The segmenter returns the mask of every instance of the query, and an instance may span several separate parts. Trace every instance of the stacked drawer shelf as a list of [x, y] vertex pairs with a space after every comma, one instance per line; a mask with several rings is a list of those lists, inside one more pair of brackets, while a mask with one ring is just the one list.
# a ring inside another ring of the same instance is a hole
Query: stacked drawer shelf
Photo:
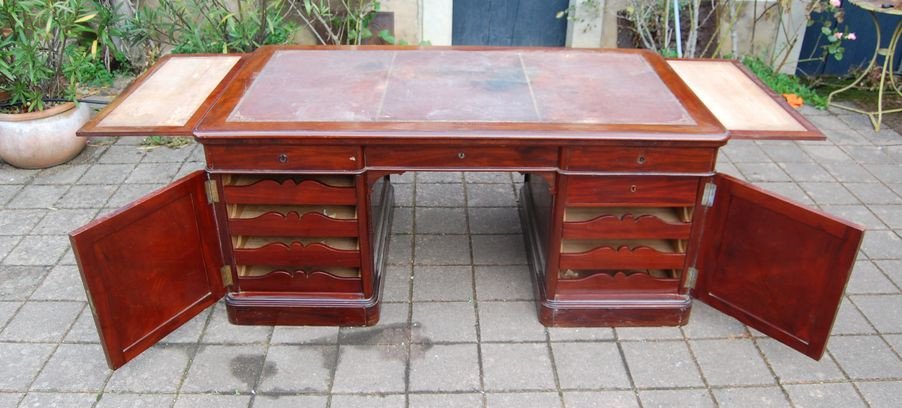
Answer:
[[356, 176], [266, 175], [229, 175], [223, 177], [223, 189], [239, 292], [284, 292], [318, 294], [359, 294], [363, 292], [356, 192]]

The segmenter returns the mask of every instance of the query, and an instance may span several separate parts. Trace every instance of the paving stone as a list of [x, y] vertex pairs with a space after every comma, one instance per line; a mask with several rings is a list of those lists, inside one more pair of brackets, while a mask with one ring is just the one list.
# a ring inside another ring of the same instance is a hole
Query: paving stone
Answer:
[[0, 343], [0, 390], [7, 391], [27, 391], [29, 386], [55, 349], [55, 345], [49, 344]]
[[465, 201], [464, 189], [463, 184], [458, 183], [452, 184], [416, 183], [415, 200], [417, 207], [460, 207], [464, 205]]
[[478, 309], [481, 341], [546, 341], [545, 327], [537, 320], [534, 302], [479, 302]]
[[481, 301], [488, 300], [531, 300], [534, 298], [529, 268], [525, 265], [508, 265], [506, 266], [479, 266], [475, 267], [476, 287], [477, 298]]
[[207, 344], [212, 343], [241, 344], [262, 343], [267, 341], [273, 330], [273, 326], [256, 326], [234, 325], [229, 322], [224, 303], [218, 303], [214, 308], [212, 317], [209, 321], [203, 335], [202, 342]]
[[820, 164], [838, 181], [844, 183], [875, 183], [879, 181], [871, 172], [861, 165], [857, 164], [850, 160], [847, 162], [821, 162]]
[[797, 407], [823, 407], [830, 406], [847, 408], [858, 407], [865, 407], [865, 404], [855, 391], [851, 384], [847, 383], [826, 383], [824, 384], [810, 384], [790, 385], [784, 386], [793, 404]]
[[39, 170], [20, 169], [0, 162], [0, 184], [25, 184], [30, 182], [39, 171]]
[[265, 372], [264, 363], [264, 345], [201, 345], [192, 362], [187, 375], [180, 391], [189, 393], [196, 392], [243, 393], [251, 391], [255, 385], [261, 373]]
[[890, 294], [899, 293], [898, 288], [870, 261], [860, 261], [855, 262], [854, 268], [846, 288], [846, 294]]
[[473, 250], [474, 264], [479, 265], [514, 265], [527, 264], [525, 245], [521, 234], [514, 235], [473, 235], [469, 237], [472, 241]]
[[472, 266], [424, 266], [418, 265], [414, 267], [413, 296], [413, 301], [473, 301], [473, 293]]
[[893, 164], [867, 164], [863, 166], [880, 180], [889, 184], [893, 184], [902, 183], [902, 164], [897, 163]]
[[201, 335], [212, 312], [213, 308], [210, 307], [200, 313], [168, 335], [161, 340], [161, 343], [170, 343], [174, 344], [185, 343], [193, 344], [198, 342]]
[[879, 260], [874, 262], [885, 274], [886, 276], [898, 286], [902, 285], [902, 260]]
[[789, 404], [780, 388], [776, 387], [754, 387], [752, 388], [725, 388], [712, 390], [716, 400], [720, 406], [731, 407], [747, 407], [751, 408], [770, 407], [784, 407]]
[[341, 327], [339, 331], [339, 342], [343, 344], [364, 345], [385, 345], [402, 346], [406, 344], [410, 335], [410, 327], [408, 323], [409, 305], [405, 303], [382, 304], [378, 324], [374, 326]]
[[136, 165], [134, 164], [94, 164], [83, 174], [78, 183], [82, 185], [97, 184], [116, 185], [124, 182]]
[[92, 393], [51, 393], [29, 392], [21, 402], [19, 407], [26, 408], [42, 408], [47, 407], [58, 408], [92, 408], [97, 400], [97, 395]]
[[630, 388], [630, 382], [617, 344], [612, 342], [603, 342], [599, 343], [552, 343], [552, 350], [557, 371], [562, 389], [569, 389]]
[[165, 186], [162, 184], [122, 184], [110, 198], [106, 203], [105, 208], [120, 208], [156, 191]]
[[7, 209], [28, 208], [32, 209], [41, 208], [41, 209], [53, 207], [56, 203], [70, 187], [69, 185], [28, 185], [21, 189], [17, 195], [5, 205]]
[[681, 341], [661, 341], [657, 342], [623, 342], [622, 347], [628, 369], [632, 376], [636, 387], [641, 388], [686, 387], [699, 387], [704, 385], [698, 371], [693, 362], [686, 343]]
[[751, 141], [741, 140], [733, 140], [722, 148], [719, 152], [725, 153], [730, 160], [735, 163], [757, 162], [759, 163], [770, 162], [771, 160], [758, 145]]
[[405, 396], [398, 394], [372, 394], [370, 395], [333, 395], [330, 406], [332, 408], [356, 408], [360, 407], [375, 408], [401, 408], [405, 407]]
[[[496, 183], [500, 184], [512, 182], [512, 173], [504, 172], [465, 172], [464, 176], [466, 183]], [[519, 181], [518, 179], [513, 181]], [[517, 179], [516, 175], [514, 178]]]
[[127, 364], [116, 370], [110, 378], [105, 389], [106, 392], [158, 393], [176, 393], [183, 374], [193, 354], [193, 347], [185, 345], [164, 345], [155, 346], [145, 351]]
[[134, 183], [169, 183], [178, 171], [178, 167], [168, 163], [143, 163], [139, 163], [124, 182], [129, 184]]
[[64, 339], [64, 343], [99, 343], [100, 341], [94, 318], [90, 307], [86, 307], [82, 311], [74, 323], [70, 328]]
[[406, 302], [410, 300], [411, 270], [411, 266], [407, 265], [388, 265], [386, 268], [385, 286], [383, 289], [383, 302]]
[[548, 347], [546, 343], [521, 343], [517, 344], [507, 343], [489, 344], [481, 343], [484, 382], [485, 390], [490, 391], [500, 391], [551, 390], [555, 388], [551, 362], [548, 353]]
[[851, 157], [846, 154], [841, 148], [833, 145], [814, 145], [807, 144], [799, 146], [803, 150], [817, 162], [819, 163], [832, 162], [848, 162], [852, 161]]
[[413, 394], [409, 395], [409, 408], [446, 408], [469, 407], [482, 407], [482, 395], [474, 393], [455, 393], [453, 394]]
[[77, 266], [73, 265], [59, 265], [52, 268], [49, 273], [38, 288], [32, 294], [30, 299], [35, 300], [59, 300], [86, 301], [85, 291], [82, 282]]
[[4, 185], [0, 184], [0, 206], [4, 205], [14, 197], [23, 187], [22, 185]]
[[618, 340], [660, 340], [683, 339], [683, 335], [679, 327], [619, 327], [615, 328]]
[[757, 340], [758, 345], [781, 383], [839, 381], [844, 379], [843, 375], [829, 354], [825, 354], [820, 360], [816, 361], [777, 341], [769, 338]]
[[0, 236], [0, 261], [2, 261], [8, 253], [12, 251], [22, 238], [21, 236]]
[[804, 205], [812, 206], [814, 202], [797, 183], [789, 183], [781, 182], [773, 183], [767, 182], [769, 183], [756, 183], [756, 185], [770, 192]]
[[375, 346], [341, 346], [332, 392], [347, 393], [380, 393], [401, 392], [405, 391], [405, 367], [407, 359], [406, 348], [401, 346], [383, 345]]
[[261, 395], [254, 400], [253, 407], [256, 408], [325, 408], [328, 403], [327, 397], [323, 396], [269, 396]]
[[897, 407], [899, 404], [899, 395], [902, 395], [902, 382], [898, 381], [892, 381], [890, 382], [862, 382], [856, 384], [858, 388], [870, 407], [875, 408], [884, 408]]
[[19, 402], [24, 396], [26, 394], [22, 393], [0, 392], [0, 407], [9, 408], [17, 407]]
[[799, 182], [832, 182], [836, 181], [831, 174], [818, 164], [814, 163], [779, 163], [779, 166], [789, 175], [792, 180]]
[[613, 328], [605, 327], [546, 327], [550, 340], [554, 342], [575, 341], [601, 341], [614, 339], [614, 332]]
[[689, 341], [703, 374], [710, 386], [748, 385], [767, 385], [775, 383], [773, 377], [751, 340], [743, 339], [732, 339], [730, 340], [701, 340]]
[[100, 392], [107, 378], [111, 373], [107, 366], [103, 352], [99, 344], [61, 344], [50, 359], [33, 384], [30, 390], [73, 392]]
[[888, 226], [893, 229], [902, 229], [902, 205], [872, 205], [868, 207]]
[[772, 159], [777, 162], [789, 163], [802, 162], [813, 162], [813, 159], [797, 144], [793, 141], [763, 141], [757, 141], [758, 146]]
[[467, 217], [463, 208], [427, 208], [417, 208], [416, 211], [415, 225], [416, 233], [423, 234], [465, 234], [467, 231]]
[[414, 337], [413, 341], [426, 342], [473, 342], [477, 341], [476, 330], [476, 314], [473, 302], [451, 302], [429, 303], [418, 302], [413, 304], [412, 324], [419, 335]]
[[415, 263], [421, 265], [466, 265], [470, 264], [470, 253], [469, 240], [467, 235], [415, 235], [416, 248]]
[[516, 393], [486, 393], [487, 408], [546, 408], [561, 407], [561, 399], [557, 393], [551, 392], [529, 392], [523, 393], [520, 392]]
[[7, 323], [11, 320], [14, 315], [22, 305], [25, 302], [15, 301], [0, 301], [0, 332], [4, 328]]
[[899, 310], [902, 310], [902, 295], [855, 295], [850, 297], [851, 299], [868, 320], [874, 325], [878, 332], [883, 333], [898, 333], [902, 332], [902, 315], [899, 314]]
[[517, 205], [516, 200], [516, 195], [513, 187], [509, 184], [467, 184], [467, 207], [514, 207]]
[[393, 184], [394, 198], [394, 205], [397, 207], [412, 207], [414, 204], [414, 191], [413, 184]]
[[158, 394], [126, 394], [104, 393], [95, 408], [117, 408], [121, 407], [142, 408], [146, 408], [167, 407], [172, 405], [176, 395]]
[[463, 173], [459, 172], [424, 172], [416, 172], [415, 179], [417, 183], [461, 183], [463, 180]]
[[902, 377], [902, 362], [896, 354], [877, 336], [833, 336], [830, 341], [828, 349], [837, 362], [852, 379], [868, 379], [897, 378]]
[[193, 173], [199, 171], [203, 171], [206, 166], [204, 162], [185, 162], [180, 168], [178, 172], [174, 175], [172, 180], [176, 181]]
[[60, 342], [80, 312], [86, 305], [82, 302], [26, 302], [19, 310], [0, 335], [0, 340], [9, 341], [52, 342]]
[[687, 338], [693, 339], [708, 338], [737, 338], [748, 337], [748, 333], [744, 325], [733, 318], [701, 302], [694, 302], [692, 306], [691, 316], [688, 324], [682, 328]]
[[74, 183], [84, 174], [89, 167], [89, 165], [81, 164], [79, 165], [60, 165], [51, 167], [43, 170], [36, 174], [32, 180], [32, 184], [66, 184], [66, 185]]
[[575, 392], [568, 392], [564, 393], [564, 402], [568, 408], [621, 408], [634, 407], [638, 408], [639, 406], [635, 393], [631, 391], [603, 391], [597, 392], [577, 391]]
[[739, 170], [736, 166], [731, 163], [723, 161], [718, 161], [716, 164], [715, 170], [720, 173], [727, 174], [734, 177], [744, 180], [744, 176]]
[[747, 181], [758, 182], [782, 182], [791, 181], [791, 178], [775, 163], [770, 162], [766, 163], [741, 163], [735, 163], [738, 168], [745, 176]]
[[93, 209], [61, 209], [59, 210], [52, 210], [46, 213], [45, 217], [39, 222], [31, 232], [31, 234], [36, 235], [68, 234], [69, 233], [93, 220], [97, 210]]
[[114, 193], [119, 186], [113, 185], [75, 185], [56, 203], [56, 207], [63, 208], [102, 208]]
[[413, 218], [414, 208], [405, 208], [395, 207], [393, 210], [391, 233], [396, 234], [413, 234]]
[[338, 346], [290, 346], [274, 345], [269, 348], [264, 369], [263, 377], [256, 391], [266, 393], [296, 393], [327, 392], [332, 379], [332, 373], [334, 369], [338, 350]]
[[840, 305], [834, 324], [832, 331], [832, 335], [851, 334], [866, 334], [875, 333], [872, 327], [854, 305], [849, 302], [847, 298], [844, 298]]
[[60, 258], [69, 248], [70, 244], [67, 236], [61, 235], [55, 236], [25, 236], [19, 243], [6, 257], [2, 263], [6, 265], [54, 265]]
[[839, 183], [799, 183], [800, 187], [818, 204], [859, 204], [857, 198], [850, 193]]
[[175, 148], [161, 146], [159, 147], [145, 149], [146, 153], [142, 163], [180, 163], [186, 160], [191, 154], [195, 145], [193, 142], [191, 144]]
[[227, 395], [205, 394], [183, 394], [178, 396], [173, 408], [205, 408], [209, 407], [224, 408], [246, 408], [249, 406], [251, 397], [250, 395]]
[[711, 396], [706, 389], [679, 389], [675, 390], [647, 390], [639, 391], [639, 397], [644, 408], [665, 408], [681, 406], [688, 406], [701, 408], [714, 407], [714, 403]]
[[410, 391], [436, 391], [440, 392], [457, 391], [478, 391], [480, 387], [480, 373], [479, 366], [478, 345], [472, 344], [438, 345], [424, 344], [412, 345], [410, 367]]
[[818, 128], [826, 133], [835, 130], [850, 131], [852, 130], [846, 122], [840, 119], [841, 116], [849, 115], [844, 111], [837, 111], [831, 112], [839, 114], [823, 115], [814, 115], [807, 118]]
[[892, 157], [886, 153], [884, 148], [877, 146], [844, 146], [843, 149], [855, 160], [860, 163], [867, 164], [891, 164], [895, 162]]
[[864, 205], [823, 205], [821, 208], [823, 211], [835, 216], [863, 226], [869, 230], [887, 229], [887, 225], [879, 219]]
[[512, 208], [468, 208], [470, 232], [474, 234], [505, 234], [520, 233], [521, 231], [519, 215], [517, 210]]
[[413, 262], [412, 255], [412, 247], [413, 235], [391, 235], [390, 239], [388, 259], [387, 262], [392, 265], [405, 264], [410, 264]]
[[142, 159], [145, 154], [145, 150], [131, 146], [117, 146], [111, 146], [102, 154], [98, 160], [98, 163], [110, 164], [115, 163], [137, 163]]
[[838, 145], [844, 146], [853, 145], [871, 145], [870, 141], [854, 130], [855, 129], [847, 128], [842, 130], [838, 130], [822, 129], [830, 141]]
[[844, 186], [860, 199], [860, 201], [868, 205], [875, 204], [902, 204], [902, 199], [890, 189], [879, 183], [845, 183]]
[[339, 329], [337, 326], [275, 326], [270, 342], [273, 344], [312, 344], [316, 345], [329, 344], [337, 344]]
[[[862, 245], [862, 249], [870, 259], [898, 259], [902, 251], [902, 240], [894, 231], [868, 231], [864, 236]], [[8, 257], [6, 262], [8, 263]]]
[[46, 267], [23, 266], [4, 266], [0, 268], [0, 300], [24, 300], [28, 298], [44, 278], [48, 270]]
[[394, 174], [390, 175], [390, 179], [392, 184], [409, 184], [414, 183], [417, 172], [409, 171], [398, 175], [400, 174]]

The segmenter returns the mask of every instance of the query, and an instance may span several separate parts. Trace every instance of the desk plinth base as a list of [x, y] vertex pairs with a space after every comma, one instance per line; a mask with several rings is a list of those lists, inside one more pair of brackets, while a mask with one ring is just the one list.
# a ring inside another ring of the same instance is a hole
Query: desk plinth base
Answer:
[[678, 326], [688, 323], [691, 307], [691, 297], [684, 295], [659, 296], [644, 299], [638, 298], [622, 299], [606, 298], [602, 295], [592, 299], [569, 299], [563, 300], [549, 297], [547, 291], [545, 252], [541, 246], [540, 233], [537, 227], [537, 213], [530, 196], [530, 186], [527, 182], [521, 190], [519, 211], [525, 238], [527, 256], [531, 273], [539, 322], [546, 326], [553, 327], [628, 327], [651, 326]]

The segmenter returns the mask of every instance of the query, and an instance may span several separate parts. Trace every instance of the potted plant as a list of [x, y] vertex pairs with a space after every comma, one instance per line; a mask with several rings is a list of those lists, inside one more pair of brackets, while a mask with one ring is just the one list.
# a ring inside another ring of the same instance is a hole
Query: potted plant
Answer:
[[97, 34], [100, 28], [91, 26], [100, 6], [92, 0], [0, 0], [0, 94], [6, 92], [9, 99], [0, 102], [0, 159], [15, 166], [25, 168], [44, 168], [65, 162], [76, 156], [85, 146], [88, 140], [76, 137], [75, 132], [90, 118], [89, 106], [76, 102], [77, 83], [85, 74], [96, 70], [98, 63], [93, 57], [98, 47]]

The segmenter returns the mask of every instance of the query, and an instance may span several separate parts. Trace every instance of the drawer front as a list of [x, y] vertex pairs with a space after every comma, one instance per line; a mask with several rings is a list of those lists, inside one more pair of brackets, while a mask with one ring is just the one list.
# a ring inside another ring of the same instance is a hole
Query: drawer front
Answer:
[[283, 146], [227, 145], [204, 145], [208, 167], [212, 170], [355, 170], [361, 167], [361, 155], [359, 146], [301, 146], [287, 145]]
[[700, 178], [696, 177], [662, 176], [569, 176], [568, 180], [567, 195], [567, 206], [621, 206], [625, 205], [636, 206], [694, 206]]
[[688, 173], [713, 171], [716, 157], [716, 149], [699, 148], [643, 147], [588, 147], [584, 148], [564, 148], [564, 165], [566, 169], [577, 171], [630, 171], [653, 172], [681, 172]]
[[554, 147], [482, 147], [470, 146], [428, 147], [408, 146], [400, 147], [375, 146], [366, 148], [366, 158], [368, 166], [377, 167], [395, 167], [437, 169], [496, 168], [553, 168], [558, 166], [558, 149]]

